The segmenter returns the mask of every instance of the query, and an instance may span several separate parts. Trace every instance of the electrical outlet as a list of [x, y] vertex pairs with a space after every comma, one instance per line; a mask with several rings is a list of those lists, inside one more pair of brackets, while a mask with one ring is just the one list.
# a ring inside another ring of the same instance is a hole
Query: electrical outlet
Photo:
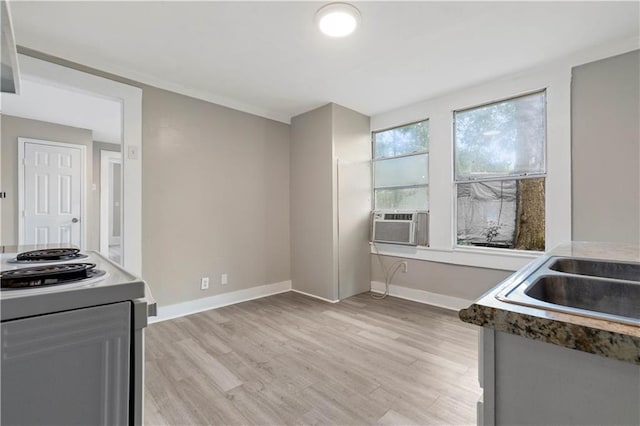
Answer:
[[228, 283], [228, 275], [226, 273], [221, 275], [221, 285], [227, 285]]
[[205, 290], [209, 289], [209, 277], [205, 277], [201, 278], [201, 290]]
[[402, 272], [405, 273], [408, 271], [408, 263], [407, 261], [403, 261], [402, 264]]

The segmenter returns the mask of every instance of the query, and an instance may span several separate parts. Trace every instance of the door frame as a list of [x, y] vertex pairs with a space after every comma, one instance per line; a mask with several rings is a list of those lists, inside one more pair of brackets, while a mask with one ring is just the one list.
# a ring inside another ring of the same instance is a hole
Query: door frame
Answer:
[[[116, 163], [122, 165], [122, 153], [117, 151], [101, 150], [100, 153], [100, 236], [100, 252], [107, 257], [109, 256], [109, 244], [111, 236], [109, 233], [109, 224], [112, 217], [109, 213], [109, 173], [111, 165]], [[121, 235], [122, 233], [122, 220], [121, 222]], [[122, 209], [122, 201], [121, 203], [121, 211]], [[121, 178], [122, 180], [122, 171]]]
[[122, 266], [132, 273], [138, 275], [142, 275], [142, 136], [142, 89], [137, 87], [35, 58], [24, 54], [18, 54], [22, 74], [36, 77], [48, 83], [69, 89], [97, 94], [120, 102], [122, 106], [122, 191], [122, 223], [121, 232]]
[[25, 151], [27, 143], [57, 147], [72, 148], [80, 150], [81, 159], [80, 164], [80, 196], [81, 200], [80, 205], [80, 249], [85, 251], [87, 240], [87, 214], [87, 199], [86, 192], [87, 184], [86, 164], [87, 160], [86, 156], [87, 148], [85, 145], [60, 142], [38, 139], [23, 137], [18, 137], [18, 237], [18, 245], [23, 245], [25, 237], [24, 209], [25, 169]]

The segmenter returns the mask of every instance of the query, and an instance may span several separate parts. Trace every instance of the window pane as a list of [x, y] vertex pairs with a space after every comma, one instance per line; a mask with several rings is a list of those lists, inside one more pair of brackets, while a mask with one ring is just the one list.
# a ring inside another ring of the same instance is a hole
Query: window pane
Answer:
[[374, 159], [404, 155], [419, 152], [426, 152], [428, 149], [428, 120], [388, 130], [373, 133], [374, 149]]
[[545, 151], [546, 129], [545, 93], [542, 92], [455, 113], [455, 167], [456, 179], [477, 178], [497, 176], [520, 175], [524, 173], [545, 173]]
[[376, 188], [400, 186], [425, 185], [428, 183], [428, 154], [421, 154], [412, 156], [380, 160], [376, 161], [374, 165], [374, 180]]
[[545, 247], [545, 179], [541, 178], [485, 182], [463, 183], [457, 185], [457, 244], [466, 245], [543, 251]]
[[410, 210], [428, 210], [428, 189], [427, 185], [422, 187], [387, 189], [375, 189], [375, 209]]

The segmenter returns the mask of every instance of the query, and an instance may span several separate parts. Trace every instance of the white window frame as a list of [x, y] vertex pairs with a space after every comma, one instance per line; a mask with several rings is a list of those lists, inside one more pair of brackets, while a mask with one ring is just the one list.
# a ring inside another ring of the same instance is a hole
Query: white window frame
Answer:
[[[458, 244], [457, 232], [458, 232], [457, 220], [458, 216], [458, 204], [457, 199], [458, 185], [465, 184], [479, 183], [490, 181], [506, 181], [513, 180], [518, 181], [524, 179], [544, 179], [545, 183], [545, 198], [547, 189], [547, 163], [548, 159], [547, 126], [548, 119], [547, 108], [547, 96], [546, 89], [540, 90], [490, 102], [466, 109], [452, 111], [452, 129], [453, 169], [454, 195], [455, 199], [453, 216], [454, 224], [454, 244], [456, 249], [465, 248], [471, 248], [485, 251], [491, 247], [477, 247], [462, 245]], [[500, 176], [493, 175], [488, 178], [477, 178], [457, 179], [455, 173], [455, 160], [456, 156], [455, 147], [455, 113], [467, 110], [480, 108], [500, 103], [508, 102], [513, 100], [540, 93], [544, 94], [545, 109], [544, 107], [545, 121], [544, 155], [543, 162], [544, 169], [543, 173], [511, 174]], [[520, 250], [509, 248], [497, 248], [500, 250], [511, 252], [516, 252], [526, 255], [527, 253], [537, 255], [543, 252], [531, 250]], [[545, 238], [545, 250], [547, 247], [547, 243]], [[546, 228], [546, 216], [545, 218], [545, 230]]]
[[[424, 122], [429, 123], [429, 117], [394, 126], [388, 128], [371, 131], [372, 177], [372, 208], [377, 210], [376, 203], [376, 191], [375, 174], [376, 163], [379, 161], [417, 156], [426, 154], [429, 162], [430, 160], [429, 148], [430, 140], [429, 138], [428, 141], [427, 150], [414, 152], [391, 157], [386, 157], [376, 158], [375, 145], [375, 133], [379, 133], [399, 128], [413, 125]], [[404, 186], [381, 188], [379, 189], [386, 189], [415, 188], [424, 186], [427, 193], [427, 206], [423, 209], [419, 210], [428, 210], [430, 205], [429, 194], [430, 183], [429, 170], [427, 170], [427, 184], [423, 185]]]
[[[400, 123], [414, 122], [423, 117], [429, 117], [429, 167], [430, 247], [415, 247], [375, 244], [381, 254], [463, 265], [505, 270], [517, 270], [541, 254], [537, 252], [480, 247], [467, 247], [457, 246], [456, 213], [456, 186], [454, 182], [453, 155], [453, 112], [524, 95], [546, 89], [547, 107], [547, 166], [545, 200], [545, 241], [547, 249], [571, 240], [571, 179], [570, 102], [571, 64], [564, 63], [525, 74], [521, 74], [480, 85], [372, 117], [371, 124], [372, 131], [395, 127]], [[371, 247], [372, 252], [376, 252], [376, 247]]]

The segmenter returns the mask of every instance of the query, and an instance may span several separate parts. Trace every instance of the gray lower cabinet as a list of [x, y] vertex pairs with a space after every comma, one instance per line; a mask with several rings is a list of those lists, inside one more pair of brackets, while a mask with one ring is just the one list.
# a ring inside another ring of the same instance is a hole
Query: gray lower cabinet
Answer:
[[479, 375], [483, 396], [478, 406], [478, 424], [486, 426], [493, 425], [624, 425], [635, 426], [640, 425], [640, 366], [505, 333], [483, 328], [481, 332], [480, 362]]
[[131, 320], [131, 302], [122, 302], [113, 304], [3, 322], [0, 326], [2, 339], [1, 358], [1, 394], [0, 417], [2, 425], [124, 425], [129, 423], [129, 387]]

